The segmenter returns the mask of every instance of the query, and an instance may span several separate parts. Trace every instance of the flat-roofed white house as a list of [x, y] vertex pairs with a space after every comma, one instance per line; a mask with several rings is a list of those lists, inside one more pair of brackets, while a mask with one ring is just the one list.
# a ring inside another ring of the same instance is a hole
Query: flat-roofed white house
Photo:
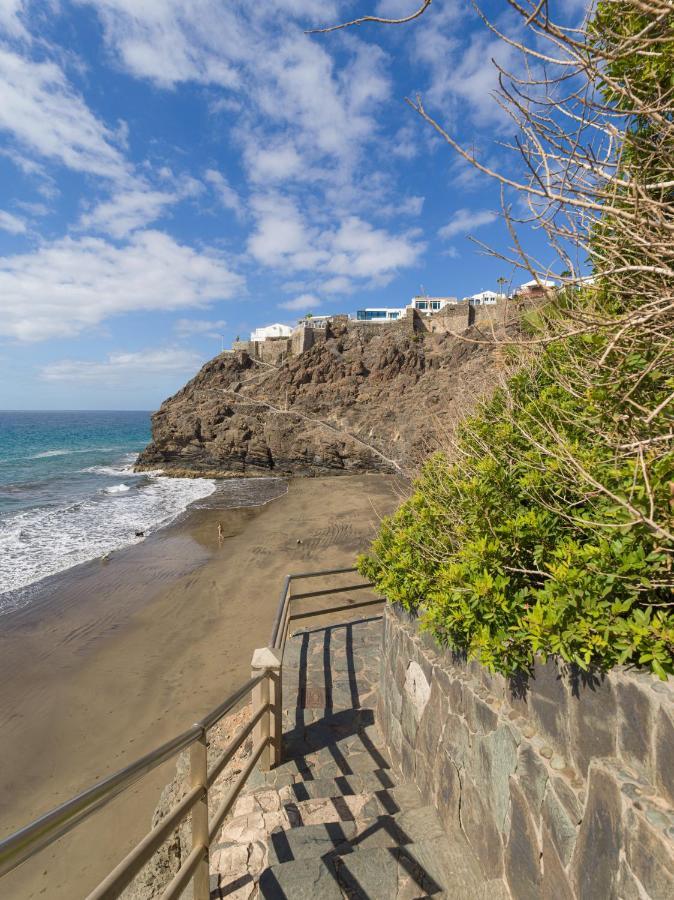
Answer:
[[251, 332], [250, 340], [254, 342], [262, 342], [269, 339], [282, 338], [288, 338], [292, 336], [292, 328], [286, 325], [280, 323], [276, 323], [266, 326], [257, 328]]
[[538, 280], [534, 279], [521, 285], [515, 293], [517, 295], [533, 296], [544, 295], [558, 287], [555, 281], [542, 279]]
[[385, 308], [367, 308], [356, 310], [356, 321], [383, 322], [391, 322], [403, 317], [406, 312], [406, 308]]
[[477, 293], [468, 298], [469, 302], [475, 305], [495, 305], [498, 301], [499, 297], [503, 297], [506, 296], [502, 294], [500, 295], [494, 291], [486, 290]]
[[455, 305], [460, 302], [457, 297], [444, 297], [415, 296], [407, 306], [427, 315], [441, 310], [450, 305]]
[[359, 309], [356, 313], [356, 321], [385, 322], [394, 321], [404, 317], [408, 309], [414, 309], [423, 315], [430, 315], [443, 309], [449, 305], [455, 305], [460, 302], [457, 297], [441, 297], [415, 296], [406, 307], [398, 308], [380, 307]]

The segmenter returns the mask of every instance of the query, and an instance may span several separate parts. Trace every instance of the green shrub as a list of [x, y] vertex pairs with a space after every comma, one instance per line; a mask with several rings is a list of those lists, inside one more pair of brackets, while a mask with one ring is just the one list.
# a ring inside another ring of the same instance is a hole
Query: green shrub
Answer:
[[[671, 541], [656, 522], [672, 520], [674, 454], [660, 452], [645, 481], [632, 453], [623, 455], [615, 448], [635, 439], [634, 425], [621, 403], [626, 380], [639, 372], [636, 402], [655, 409], [674, 389], [674, 377], [645, 354], [630, 360], [621, 356], [614, 367], [604, 367], [578, 392], [575, 375], [593, 367], [608, 339], [595, 334], [579, 336], [548, 347], [534, 363], [524, 368], [462, 427], [453, 463], [440, 453], [427, 460], [410, 499], [385, 521], [369, 555], [360, 559], [360, 568], [388, 599], [420, 614], [422, 625], [440, 641], [505, 674], [531, 667], [535, 654], [556, 655], [583, 668], [629, 663], [647, 666], [662, 678], [674, 671], [674, 617], [672, 613]], [[651, 424], [652, 430], [666, 425], [666, 406]]]

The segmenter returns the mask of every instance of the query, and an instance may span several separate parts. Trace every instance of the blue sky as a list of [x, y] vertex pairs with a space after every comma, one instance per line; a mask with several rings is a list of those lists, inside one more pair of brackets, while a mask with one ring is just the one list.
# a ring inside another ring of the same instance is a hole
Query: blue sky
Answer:
[[[415, 0], [382, 0], [378, 3], [331, 0], [74, 0], [0, 0], [0, 408], [155, 408], [224, 346], [258, 326], [277, 321], [292, 323], [303, 313], [351, 312], [363, 305], [403, 305], [416, 293], [464, 295], [494, 286], [501, 275], [517, 284], [528, 278], [479, 252], [468, 235], [507, 248], [497, 188], [460, 161], [403, 100], [420, 93], [428, 110], [487, 160], [500, 160], [511, 127], [490, 94], [497, 82], [492, 57], [509, 66], [515, 52], [496, 41], [464, 0], [435, 0], [426, 15], [406, 27], [367, 26], [325, 35], [305, 35], [306, 29], [363, 14], [404, 15], [415, 9]], [[506, 0], [496, 0], [485, 5], [508, 28]], [[567, 8], [581, 9], [581, 0], [567, 0]]]

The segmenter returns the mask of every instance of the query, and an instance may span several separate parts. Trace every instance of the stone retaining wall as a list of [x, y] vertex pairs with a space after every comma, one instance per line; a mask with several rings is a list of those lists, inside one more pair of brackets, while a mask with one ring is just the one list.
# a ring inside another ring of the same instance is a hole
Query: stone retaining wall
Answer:
[[398, 607], [388, 607], [385, 617], [378, 719], [393, 759], [406, 779], [414, 780], [447, 824], [459, 824], [481, 861], [486, 878], [503, 877], [514, 900], [647, 900], [674, 899], [674, 686], [644, 673], [615, 670], [605, 677], [593, 677], [552, 661], [536, 665], [532, 679], [508, 680], [435, 645], [429, 635], [419, 635], [415, 620]]

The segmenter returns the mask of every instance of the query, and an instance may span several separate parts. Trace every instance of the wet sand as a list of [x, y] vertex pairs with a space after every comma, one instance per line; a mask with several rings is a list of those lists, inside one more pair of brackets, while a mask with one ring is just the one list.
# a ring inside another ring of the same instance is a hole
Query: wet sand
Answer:
[[[252, 650], [267, 643], [284, 576], [289, 572], [351, 565], [376, 531], [378, 518], [398, 505], [394, 479], [383, 475], [292, 480], [287, 494], [261, 507], [192, 510], [184, 519], [135, 546], [50, 579], [31, 605], [0, 618], [0, 836], [7, 834], [148, 751], [195, 721], [248, 677]], [[52, 900], [83, 898], [147, 830], [162, 787], [173, 775], [173, 765], [167, 764], [62, 840], [0, 881], [0, 897], [21, 900], [47, 896]], [[225, 538], [218, 541], [217, 522], [222, 522]]]

